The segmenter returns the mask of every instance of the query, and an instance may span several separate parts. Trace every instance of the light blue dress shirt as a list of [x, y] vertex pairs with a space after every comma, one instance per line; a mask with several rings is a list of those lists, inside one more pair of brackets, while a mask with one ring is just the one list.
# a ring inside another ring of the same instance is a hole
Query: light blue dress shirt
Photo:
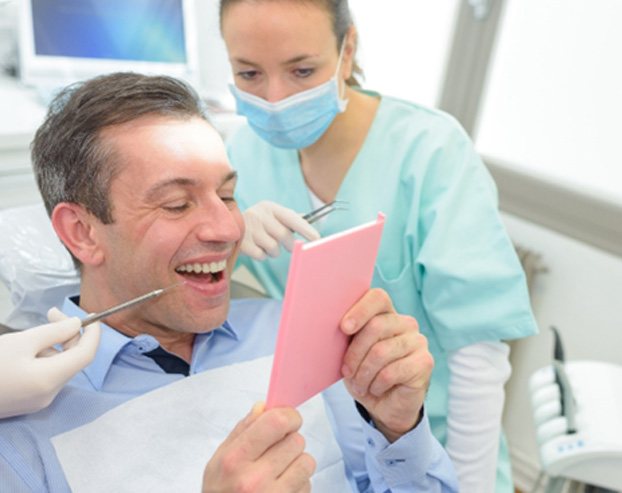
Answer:
[[[131, 399], [185, 377], [180, 374], [166, 374], [146, 353], [160, 346], [157, 340], [148, 334], [130, 338], [104, 325], [101, 342], [94, 361], [71, 380], [49, 407], [37, 413], [0, 421], [0, 492], [66, 492], [70, 490], [50, 440], [54, 436], [88, 423], [113, 408]], [[433, 437], [426, 416], [415, 429], [393, 444], [389, 444], [382, 434], [364, 420], [357, 411], [353, 401], [342, 385], [337, 384], [324, 393], [327, 413], [344, 458], [345, 472], [353, 491], [378, 492], [457, 492], [457, 483], [450, 460], [442, 447]], [[272, 300], [233, 300], [228, 321], [214, 331], [196, 336], [190, 368], [190, 375], [273, 354], [281, 304]], [[84, 312], [68, 299], [62, 309], [67, 315], [84, 316]]]

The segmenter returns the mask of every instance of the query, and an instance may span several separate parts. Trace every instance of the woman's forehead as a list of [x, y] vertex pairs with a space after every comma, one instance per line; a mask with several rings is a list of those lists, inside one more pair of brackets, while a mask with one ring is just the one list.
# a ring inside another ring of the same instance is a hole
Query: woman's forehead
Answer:
[[[311, 2], [261, 1], [257, 2], [239, 2], [232, 5], [224, 13], [222, 24], [223, 37], [228, 44], [231, 42], [249, 45], [249, 39], [277, 39], [298, 44], [300, 43], [324, 40], [328, 34], [334, 36], [332, 19], [329, 12], [324, 8]], [[273, 50], [280, 46], [272, 46]]]

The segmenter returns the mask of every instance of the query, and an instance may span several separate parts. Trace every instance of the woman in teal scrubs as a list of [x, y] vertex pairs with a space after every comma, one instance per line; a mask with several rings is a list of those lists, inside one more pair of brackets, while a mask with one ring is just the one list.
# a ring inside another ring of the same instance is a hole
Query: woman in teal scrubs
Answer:
[[[348, 202], [349, 210], [331, 213], [317, 227], [322, 237], [374, 219], [380, 210], [387, 215], [373, 285], [387, 290], [399, 312], [415, 316], [428, 340], [436, 364], [425, 408], [436, 435], [452, 456], [463, 492], [513, 492], [508, 454], [500, 434], [504, 384], [510, 373], [507, 345], [500, 341], [533, 335], [537, 330], [531, 311], [523, 272], [498, 214], [495, 186], [466, 133], [450, 115], [359, 88], [354, 80], [356, 35], [346, 0], [220, 0], [221, 28], [234, 73], [233, 91], [239, 113], [246, 116], [249, 125], [240, 129], [228, 143], [231, 162], [240, 174], [237, 199], [247, 219], [246, 251], [258, 259], [276, 253], [262, 239], [269, 238], [278, 244], [297, 223], [285, 220], [282, 207], [302, 213], [335, 199]], [[249, 257], [241, 260], [275, 298], [283, 297], [290, 255], [286, 253], [259, 261]]]

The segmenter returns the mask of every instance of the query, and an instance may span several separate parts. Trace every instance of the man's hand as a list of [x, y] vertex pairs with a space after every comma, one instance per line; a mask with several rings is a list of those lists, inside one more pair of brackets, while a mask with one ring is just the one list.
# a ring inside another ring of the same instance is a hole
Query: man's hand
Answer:
[[304, 452], [305, 441], [298, 431], [303, 422], [300, 415], [294, 408], [277, 408], [263, 412], [263, 404], [256, 404], [251, 411], [234, 429], [217, 450], [205, 468], [203, 479], [203, 493], [247, 492], [266, 493], [278, 492], [287, 493], [310, 492], [310, 479], [315, 470], [316, 465], [314, 459]]
[[[0, 412], [0, 418], [33, 412], [37, 411], [49, 405], [66, 382], [93, 360], [98, 346], [100, 335], [100, 326], [96, 323], [86, 327], [84, 333], [80, 336], [80, 320], [76, 318], [68, 318], [58, 310], [52, 309], [47, 315], [51, 323], [22, 331], [3, 335], [0, 339]], [[57, 344], [62, 344], [64, 349], [60, 352], [52, 347]]]
[[298, 233], [308, 240], [315, 240], [321, 237], [319, 233], [299, 214], [293, 210], [269, 201], [262, 201], [245, 210], [243, 214], [245, 223], [245, 233], [241, 245], [241, 253], [251, 257], [256, 260], [264, 260], [267, 256], [278, 257], [281, 252], [280, 248], [282, 244], [288, 251], [292, 251], [294, 243], [294, 233]]
[[369, 412], [376, 426], [391, 443], [415, 427], [419, 420], [434, 363], [433, 358], [428, 350], [427, 339], [419, 332], [416, 320], [411, 317], [397, 314], [387, 293], [379, 289], [371, 289], [348, 312], [341, 321], [341, 330], [346, 334], [353, 336], [345, 355], [342, 370], [346, 387], [354, 398]]

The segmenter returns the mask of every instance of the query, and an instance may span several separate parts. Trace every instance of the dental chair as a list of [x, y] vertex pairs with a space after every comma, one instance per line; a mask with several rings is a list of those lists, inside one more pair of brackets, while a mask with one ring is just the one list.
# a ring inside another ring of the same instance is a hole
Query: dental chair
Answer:
[[13, 332], [15, 330], [5, 325], [0, 323], [0, 335], [7, 333]]
[[[12, 309], [5, 320], [0, 320], [0, 334], [10, 328], [23, 329], [46, 323], [45, 315], [51, 306], [61, 306], [65, 297], [78, 294], [80, 285], [79, 274], [69, 254], [57, 237], [42, 203], [33, 205], [0, 210], [0, 280], [8, 289], [11, 299]], [[231, 296], [237, 298], [265, 297], [263, 293], [246, 282], [248, 278], [241, 274], [240, 279], [231, 281]]]

